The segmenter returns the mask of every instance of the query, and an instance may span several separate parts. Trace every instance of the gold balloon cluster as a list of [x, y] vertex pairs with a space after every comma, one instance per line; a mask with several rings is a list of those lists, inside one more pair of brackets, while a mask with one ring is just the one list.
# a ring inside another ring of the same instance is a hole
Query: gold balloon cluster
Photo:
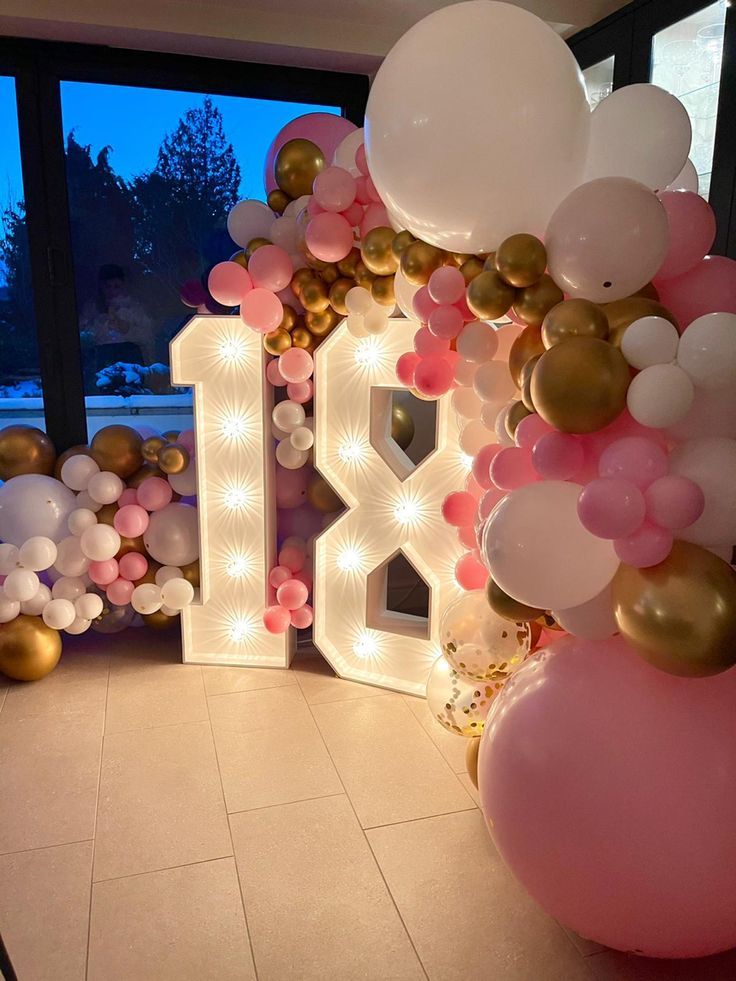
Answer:
[[190, 464], [190, 455], [186, 447], [176, 442], [177, 433], [168, 433], [161, 436], [154, 436], [148, 437], [141, 443], [141, 454], [148, 465], [158, 468], [163, 475], [175, 475], [184, 472]]

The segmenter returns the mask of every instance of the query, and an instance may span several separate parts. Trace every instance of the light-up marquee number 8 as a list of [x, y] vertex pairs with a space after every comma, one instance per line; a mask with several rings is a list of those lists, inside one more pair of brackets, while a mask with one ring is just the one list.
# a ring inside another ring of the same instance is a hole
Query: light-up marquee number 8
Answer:
[[[382, 336], [357, 339], [340, 325], [316, 352], [315, 463], [349, 508], [319, 536], [314, 552], [314, 642], [342, 677], [423, 695], [428, 672], [439, 651], [437, 636], [439, 612], [458, 594], [453, 569], [461, 550], [454, 531], [440, 517], [443, 498], [462, 484], [465, 471], [449, 395], [437, 401], [435, 449], [417, 468], [389, 437], [391, 394], [397, 388], [394, 367], [399, 355], [410, 349], [416, 324], [394, 319]], [[248, 665], [289, 665], [295, 631], [273, 636], [264, 629], [261, 618], [267, 599], [267, 575], [275, 560], [275, 500], [271, 427], [271, 391], [266, 381], [261, 339], [236, 317], [195, 317], [171, 343], [172, 378], [175, 384], [194, 385], [200, 527], [201, 597], [182, 613], [184, 659], [191, 662]], [[429, 586], [429, 620], [393, 613], [386, 608], [387, 563], [401, 551]]]

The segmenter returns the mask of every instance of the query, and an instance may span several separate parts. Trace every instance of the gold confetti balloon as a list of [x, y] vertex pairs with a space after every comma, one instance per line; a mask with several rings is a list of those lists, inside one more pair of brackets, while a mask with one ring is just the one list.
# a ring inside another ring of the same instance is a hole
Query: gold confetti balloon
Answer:
[[442, 651], [450, 666], [468, 680], [481, 681], [504, 682], [520, 665], [531, 651], [531, 632], [527, 623], [510, 621], [496, 614], [489, 605], [483, 590], [476, 590], [465, 593], [446, 608], [440, 623], [440, 640]]
[[503, 681], [474, 682], [464, 677], [451, 666], [444, 656], [440, 656], [435, 662], [429, 674], [426, 693], [428, 706], [435, 719], [447, 730], [461, 736], [468, 737], [478, 736], [482, 734], [488, 712], [494, 698], [503, 687]]

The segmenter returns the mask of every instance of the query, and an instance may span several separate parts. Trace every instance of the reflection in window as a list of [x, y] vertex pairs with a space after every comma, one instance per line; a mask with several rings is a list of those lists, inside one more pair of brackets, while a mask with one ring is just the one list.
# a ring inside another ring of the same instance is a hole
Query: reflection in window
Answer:
[[139, 414], [139, 422], [160, 430], [191, 426], [191, 392], [170, 386], [168, 343], [193, 312], [182, 304], [179, 290], [184, 283], [205, 279], [210, 266], [237, 251], [226, 230], [227, 213], [241, 197], [263, 198], [263, 162], [273, 137], [290, 120], [312, 110], [339, 113], [338, 108], [89, 83], [62, 82], [62, 103], [75, 274], [90, 436], [117, 414]]
[[591, 110], [595, 109], [599, 102], [611, 94], [613, 87], [614, 63], [614, 55], [585, 69], [582, 73]]
[[715, 138], [716, 119], [720, 81], [727, 0], [718, 0], [692, 15], [681, 20], [655, 35], [653, 39], [651, 81], [677, 96], [687, 108], [692, 124], [692, 143], [690, 156], [699, 176], [699, 191], [706, 199], [709, 193]]
[[44, 427], [44, 416], [41, 395], [41, 385], [23, 191], [14, 78], [0, 76], [0, 118], [3, 122], [0, 150], [0, 427], [18, 423]]

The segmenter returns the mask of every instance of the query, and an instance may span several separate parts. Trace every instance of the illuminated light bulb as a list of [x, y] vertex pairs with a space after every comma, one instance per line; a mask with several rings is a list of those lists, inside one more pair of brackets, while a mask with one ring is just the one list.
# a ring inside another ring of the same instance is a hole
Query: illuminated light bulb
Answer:
[[224, 506], [230, 510], [235, 510], [244, 508], [247, 504], [249, 495], [246, 489], [242, 487], [230, 487], [224, 495]]
[[397, 521], [402, 524], [410, 524], [418, 518], [421, 512], [421, 508], [420, 504], [417, 500], [409, 498], [404, 498], [398, 502], [394, 510], [394, 515]]
[[381, 360], [382, 348], [381, 341], [375, 336], [371, 336], [360, 340], [355, 349], [355, 360], [356, 364], [369, 368], [373, 368], [377, 366]]
[[223, 341], [219, 349], [219, 353], [223, 360], [229, 363], [233, 363], [243, 361], [245, 357], [245, 344], [242, 338], [236, 337], [232, 337]]
[[250, 563], [247, 557], [243, 555], [232, 556], [227, 562], [226, 567], [226, 574], [232, 578], [239, 578], [243, 576], [249, 571]]
[[357, 657], [362, 658], [369, 658], [374, 657], [378, 654], [379, 644], [378, 639], [373, 635], [367, 632], [360, 635], [353, 645], [353, 650]]
[[344, 572], [353, 572], [359, 569], [362, 563], [362, 553], [356, 548], [347, 545], [338, 555], [337, 560], [337, 565], [340, 570]]
[[248, 639], [252, 631], [252, 624], [246, 617], [240, 617], [233, 622], [230, 628], [229, 635], [232, 641], [240, 643]]
[[246, 415], [242, 414], [233, 414], [229, 415], [223, 420], [221, 428], [222, 434], [229, 439], [237, 439], [241, 438], [246, 434], [248, 426]]
[[338, 449], [338, 455], [341, 461], [345, 463], [350, 463], [357, 462], [363, 459], [364, 455], [364, 446], [358, 439], [347, 439], [342, 443]]

